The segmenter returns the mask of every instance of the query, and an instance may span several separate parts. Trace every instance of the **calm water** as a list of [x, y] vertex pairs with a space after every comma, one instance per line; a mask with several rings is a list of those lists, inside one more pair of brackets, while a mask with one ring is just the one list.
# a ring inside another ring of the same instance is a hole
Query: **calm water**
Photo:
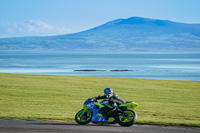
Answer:
[[[32, 74], [39, 74], [62, 75], [92, 76], [111, 77], [141, 78], [150, 79], [159, 79], [182, 80], [189, 80], [200, 81], [200, 53], [194, 52], [184, 52], [180, 53], [168, 52], [161, 53], [157, 52], [145, 52], [123, 53], [114, 53], [104, 52], [106, 53], [98, 52], [72, 52], [10, 52], [0, 51], [0, 73], [9, 73]], [[100, 71], [73, 71], [76, 70], [86, 70], [98, 70]], [[111, 70], [132, 70], [130, 71], [109, 71]]]

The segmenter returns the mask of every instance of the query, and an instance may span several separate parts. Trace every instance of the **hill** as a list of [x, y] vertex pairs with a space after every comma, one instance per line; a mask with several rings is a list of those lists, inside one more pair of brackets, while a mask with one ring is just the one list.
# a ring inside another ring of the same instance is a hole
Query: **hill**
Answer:
[[127, 19], [118, 19], [107, 23], [89, 30], [77, 33], [72, 34], [52, 36], [40, 37], [26, 37], [8, 38], [4, 38], [0, 39], [0, 50], [81, 50], [95, 50], [118, 50], [116, 49], [125, 50], [129, 49], [129, 50], [158, 49], [166, 50], [171, 49], [196, 49], [200, 48], [200, 24], [191, 24], [179, 23], [166, 20], [151, 19], [136, 17], [132, 17]]

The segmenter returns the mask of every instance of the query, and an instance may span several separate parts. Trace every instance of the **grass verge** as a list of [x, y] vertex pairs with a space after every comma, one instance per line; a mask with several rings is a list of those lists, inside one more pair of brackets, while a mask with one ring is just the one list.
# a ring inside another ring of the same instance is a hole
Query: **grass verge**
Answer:
[[76, 113], [81, 109], [84, 102], [87, 98], [102, 95], [104, 87], [110, 87], [125, 101], [134, 101], [138, 103], [138, 107], [134, 110], [138, 113], [138, 123], [173, 125], [194, 126], [200, 127], [200, 81], [186, 81], [164, 80], [142, 79], [121, 78], [99, 77], [64, 76], [46, 75], [34, 75], [12, 74], [0, 73], [0, 118], [36, 119], [51, 120], [56, 120], [73, 121]]

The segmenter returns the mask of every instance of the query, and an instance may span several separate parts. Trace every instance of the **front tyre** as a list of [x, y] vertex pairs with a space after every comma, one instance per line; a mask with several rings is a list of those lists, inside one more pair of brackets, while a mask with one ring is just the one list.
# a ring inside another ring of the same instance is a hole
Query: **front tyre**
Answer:
[[119, 125], [124, 126], [131, 126], [135, 123], [137, 119], [137, 115], [134, 111], [128, 110], [126, 112], [125, 110], [123, 114], [119, 116], [118, 123]]
[[80, 110], [75, 116], [75, 121], [79, 124], [83, 125], [88, 124], [91, 120], [92, 117], [92, 113], [88, 112], [84, 112], [84, 109]]

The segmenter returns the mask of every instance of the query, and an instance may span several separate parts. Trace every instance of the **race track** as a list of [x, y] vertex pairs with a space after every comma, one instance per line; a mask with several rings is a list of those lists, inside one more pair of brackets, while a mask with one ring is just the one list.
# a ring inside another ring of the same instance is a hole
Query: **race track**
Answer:
[[65, 122], [45, 121], [29, 120], [9, 119], [0, 119], [0, 133], [89, 133], [93, 132], [98, 133], [200, 133], [200, 128], [179, 127], [165, 126], [161, 126], [141, 125], [134, 125], [130, 127], [122, 127], [117, 124], [103, 125], [92, 124], [84, 125], [77, 125], [76, 123], [72, 122]]

